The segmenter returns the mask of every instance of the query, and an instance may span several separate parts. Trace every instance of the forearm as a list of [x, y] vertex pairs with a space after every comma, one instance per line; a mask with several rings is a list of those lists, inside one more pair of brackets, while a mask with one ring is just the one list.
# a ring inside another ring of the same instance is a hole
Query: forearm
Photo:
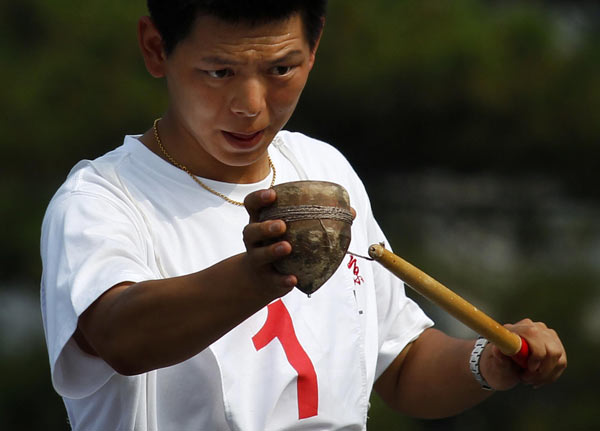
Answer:
[[408, 415], [424, 418], [437, 418], [455, 415], [477, 404], [490, 396], [492, 392], [483, 390], [470, 371], [468, 362], [474, 341], [451, 338], [433, 328], [424, 332], [410, 347], [404, 356], [396, 359], [401, 364], [392, 364], [380, 378], [374, 388], [391, 407]]
[[254, 192], [246, 197], [245, 205], [250, 217], [250, 223], [244, 228], [243, 235], [246, 252], [229, 258], [199, 272], [180, 277], [114, 286], [99, 298], [80, 316], [74, 337], [83, 350], [101, 357], [117, 371], [123, 374], [136, 374], [176, 364], [190, 358], [198, 353], [273, 300], [286, 294], [298, 283], [295, 275], [283, 275], [274, 270], [272, 263], [291, 254], [291, 245], [286, 241], [276, 241], [285, 233], [286, 225], [282, 220], [258, 221], [259, 209], [274, 203], [277, 194], [271, 189]]
[[198, 353], [284, 292], [258, 288], [252, 280], [247, 280], [248, 271], [243, 271], [245, 254], [234, 256], [200, 272], [185, 276], [167, 279], [149, 281], [114, 288], [87, 310], [80, 320], [80, 327], [91, 347], [121, 374], [136, 374], [182, 362]]

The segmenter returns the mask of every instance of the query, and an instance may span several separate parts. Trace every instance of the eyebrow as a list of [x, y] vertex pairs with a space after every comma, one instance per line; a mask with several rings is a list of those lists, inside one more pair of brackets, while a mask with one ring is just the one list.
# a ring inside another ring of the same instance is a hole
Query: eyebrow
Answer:
[[287, 62], [291, 60], [295, 57], [299, 55], [303, 55], [303, 51], [302, 51], [298, 49], [290, 51], [281, 57], [280, 57], [269, 62], [271, 64], [269, 65], [274, 65], [283, 63]]
[[[203, 63], [222, 66], [232, 66], [239, 65], [244, 63], [243, 61], [239, 61], [235, 59], [222, 57], [218, 55], [209, 55], [211, 56], [202, 57], [201, 60]], [[293, 59], [293, 57], [304, 54], [302, 50], [297, 49], [289, 52], [284, 55], [269, 62], [270, 65], [274, 65], [284, 63]]]

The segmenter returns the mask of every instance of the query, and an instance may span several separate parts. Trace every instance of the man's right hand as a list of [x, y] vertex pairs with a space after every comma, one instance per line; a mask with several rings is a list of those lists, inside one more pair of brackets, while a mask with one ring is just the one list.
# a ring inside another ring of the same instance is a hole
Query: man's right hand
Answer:
[[282, 236], [286, 230], [286, 224], [281, 220], [275, 220], [259, 221], [260, 210], [272, 204], [276, 199], [276, 192], [270, 188], [251, 193], [245, 199], [244, 203], [250, 217], [249, 224], [243, 229], [243, 239], [247, 250], [246, 259], [249, 273], [253, 275], [253, 281], [261, 285], [276, 297], [282, 296], [290, 291], [298, 283], [295, 275], [284, 275], [275, 270], [272, 263], [290, 254], [292, 250], [291, 244], [286, 241], [276, 241], [277, 238]]

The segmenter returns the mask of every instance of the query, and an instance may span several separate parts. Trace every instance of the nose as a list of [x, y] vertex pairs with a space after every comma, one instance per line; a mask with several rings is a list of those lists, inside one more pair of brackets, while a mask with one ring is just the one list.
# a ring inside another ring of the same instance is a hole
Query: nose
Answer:
[[230, 107], [231, 111], [236, 115], [242, 117], [256, 117], [264, 110], [266, 105], [265, 96], [265, 88], [259, 79], [254, 78], [252, 79], [245, 79], [235, 88]]

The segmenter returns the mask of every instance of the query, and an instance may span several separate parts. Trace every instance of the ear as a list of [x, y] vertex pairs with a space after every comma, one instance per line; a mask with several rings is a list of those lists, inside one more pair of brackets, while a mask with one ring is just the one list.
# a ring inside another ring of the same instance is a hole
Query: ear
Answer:
[[325, 24], [325, 17], [322, 18], [322, 23], [321, 30], [313, 48], [310, 53], [309, 60], [309, 67], [311, 70], [313, 66], [315, 61], [316, 53], [320, 43], [321, 38], [323, 33], [323, 29]]
[[139, 19], [137, 31], [139, 45], [145, 64], [146, 68], [151, 75], [156, 78], [160, 78], [165, 76], [165, 62], [167, 57], [163, 45], [162, 38], [158, 30], [149, 16], [145, 16]]

